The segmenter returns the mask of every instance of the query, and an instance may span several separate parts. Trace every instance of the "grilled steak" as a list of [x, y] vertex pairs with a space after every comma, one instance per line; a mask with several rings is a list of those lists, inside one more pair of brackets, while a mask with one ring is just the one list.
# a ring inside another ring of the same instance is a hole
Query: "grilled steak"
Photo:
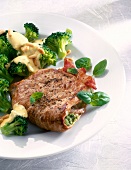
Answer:
[[[81, 81], [77, 79], [77, 77], [64, 71], [61, 69], [55, 69], [49, 68], [47, 69], [42, 69], [38, 71], [34, 74], [29, 77], [28, 78], [16, 83], [12, 84], [10, 89], [12, 98], [12, 104], [13, 106], [16, 102], [24, 106], [27, 110], [29, 119], [32, 123], [37, 125], [38, 127], [46, 129], [46, 130], [57, 131], [61, 132], [66, 130], [72, 127], [76, 120], [78, 120], [81, 115], [85, 112], [86, 105], [82, 103], [82, 101], [78, 99], [76, 95], [79, 91], [87, 89], [87, 87]], [[37, 101], [33, 104], [30, 103], [30, 96], [35, 92], [43, 92], [43, 94], [42, 98]]]

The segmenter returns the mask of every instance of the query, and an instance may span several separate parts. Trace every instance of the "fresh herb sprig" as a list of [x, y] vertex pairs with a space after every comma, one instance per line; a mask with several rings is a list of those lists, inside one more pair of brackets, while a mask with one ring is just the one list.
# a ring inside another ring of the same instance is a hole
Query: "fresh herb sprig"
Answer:
[[[90, 91], [91, 92], [87, 91], [80, 91], [77, 93], [77, 97], [84, 102], [84, 103], [89, 104], [93, 106], [101, 106], [106, 104], [110, 101], [110, 97], [105, 93], [100, 91], [96, 92]], [[101, 61], [97, 64], [95, 66], [93, 70], [93, 75], [91, 76], [97, 77], [102, 76], [105, 72], [107, 65], [107, 60], [105, 59]], [[80, 67], [78, 68], [82, 67], [86, 68], [86, 67], [90, 62], [91, 64], [91, 60], [88, 58], [82, 58], [78, 60], [75, 63], [77, 68]]]
[[[101, 61], [97, 64], [96, 65], [93, 70], [93, 75], [94, 77], [98, 77], [103, 75], [106, 69], [107, 65], [107, 60], [105, 59]], [[91, 69], [92, 65], [91, 59], [87, 57], [83, 57], [75, 61], [75, 64], [77, 68], [85, 68], [87, 72], [88, 71]]]
[[93, 92], [95, 93], [91, 92], [85, 91], [80, 91], [77, 93], [77, 97], [85, 103], [87, 104], [91, 104], [93, 106], [101, 106], [107, 104], [110, 100], [110, 98], [106, 93], [98, 91], [99, 92]]

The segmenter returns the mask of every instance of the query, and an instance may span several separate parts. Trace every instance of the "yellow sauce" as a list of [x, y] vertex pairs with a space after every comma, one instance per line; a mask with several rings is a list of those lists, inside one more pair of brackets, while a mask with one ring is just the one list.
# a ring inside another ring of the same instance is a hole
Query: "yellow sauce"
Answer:
[[29, 41], [28, 40], [24, 35], [23, 35], [17, 32], [13, 32], [12, 30], [9, 30], [7, 34], [7, 38], [9, 42], [10, 42], [14, 49], [19, 50], [21, 46], [22, 46]]
[[42, 45], [45, 40], [43, 39], [37, 39], [39, 40], [35, 40], [34, 43], [41, 45]]
[[5, 125], [7, 123], [11, 123], [17, 115], [22, 116], [27, 118], [28, 116], [27, 111], [24, 106], [17, 103], [15, 105], [14, 103], [13, 109], [10, 114], [8, 118], [3, 120], [3, 121], [0, 126], [1, 127]]
[[7, 37], [9, 41], [13, 47], [15, 49], [20, 51], [21, 53], [21, 55], [17, 57], [12, 60], [13, 61], [17, 64], [19, 62], [20, 62], [26, 65], [29, 71], [33, 73], [35, 73], [40, 67], [40, 65], [39, 58], [41, 54], [44, 54], [44, 50], [38, 45], [43, 43], [43, 40], [38, 40], [33, 43], [27, 41], [29, 40], [23, 35], [17, 32], [13, 32], [12, 30], [8, 30]]
[[12, 61], [14, 61], [17, 65], [19, 61], [20, 62], [23, 64], [25, 64], [30, 72], [35, 73], [38, 69], [38, 67], [36, 67], [32, 59], [29, 59], [26, 55], [23, 55], [19, 56], [13, 59]]

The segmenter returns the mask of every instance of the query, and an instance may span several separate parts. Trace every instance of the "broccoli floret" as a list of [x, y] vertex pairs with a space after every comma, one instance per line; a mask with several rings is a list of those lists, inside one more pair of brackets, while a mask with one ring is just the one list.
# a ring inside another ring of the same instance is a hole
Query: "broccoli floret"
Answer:
[[5, 136], [12, 135], [16, 135], [21, 136], [25, 134], [27, 130], [28, 126], [28, 123], [27, 118], [19, 115], [15, 116], [15, 117], [12, 122], [8, 123], [5, 123], [5, 125], [1, 127], [1, 130], [2, 134], [7, 135]]
[[20, 62], [19, 62], [16, 64], [15, 62], [11, 62], [10, 67], [8, 69], [9, 74], [14, 77], [16, 76], [14, 75], [22, 76], [20, 77], [25, 77], [29, 76], [29, 71], [26, 65]]
[[11, 83], [13, 80], [13, 79], [9, 73], [8, 72], [8, 71], [5, 66], [8, 62], [8, 57], [6, 55], [2, 54], [0, 54], [0, 78], [3, 78], [7, 80]]
[[32, 23], [26, 23], [24, 24], [25, 32], [25, 36], [28, 40], [29, 42], [33, 42], [34, 40], [38, 39], [39, 35], [39, 29]]
[[43, 45], [44, 53], [45, 54], [41, 54], [39, 59], [41, 68], [44, 68], [48, 66], [53, 65], [55, 66], [57, 61], [57, 54], [49, 48], [47, 46]]
[[47, 37], [44, 44], [49, 47], [52, 51], [56, 52], [59, 58], [62, 59], [67, 55], [66, 47], [67, 45], [72, 43], [71, 40], [72, 35], [72, 31], [68, 29], [64, 32], [59, 32], [53, 33]]
[[9, 62], [10, 61], [17, 56], [17, 50], [14, 49], [8, 40], [6, 36], [7, 32], [6, 30], [4, 33], [0, 34], [0, 54], [5, 54], [8, 58]]
[[0, 78], [0, 112], [7, 113], [11, 108], [11, 104], [8, 100], [7, 97], [7, 93], [9, 90], [9, 83], [6, 79]]

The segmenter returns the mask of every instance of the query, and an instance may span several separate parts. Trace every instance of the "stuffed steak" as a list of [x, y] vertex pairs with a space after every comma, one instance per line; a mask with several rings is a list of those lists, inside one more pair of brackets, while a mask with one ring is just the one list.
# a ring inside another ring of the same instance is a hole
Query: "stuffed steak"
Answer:
[[[10, 89], [11, 91], [12, 100], [12, 104], [13, 106], [16, 102], [24, 106], [27, 110], [29, 119], [32, 123], [37, 125], [39, 127], [47, 130], [56, 131], [62, 132], [72, 127], [74, 124], [80, 117], [85, 111], [86, 107], [86, 103], [85, 105], [77, 96], [77, 93], [82, 90], [87, 90], [87, 86], [79, 79], [76, 76], [66, 72], [61, 69], [58, 69], [49, 68], [45, 69], [42, 69], [30, 76], [28, 78], [16, 83], [12, 84]], [[43, 96], [33, 104], [30, 103], [30, 96], [36, 92], [42, 92]]]

